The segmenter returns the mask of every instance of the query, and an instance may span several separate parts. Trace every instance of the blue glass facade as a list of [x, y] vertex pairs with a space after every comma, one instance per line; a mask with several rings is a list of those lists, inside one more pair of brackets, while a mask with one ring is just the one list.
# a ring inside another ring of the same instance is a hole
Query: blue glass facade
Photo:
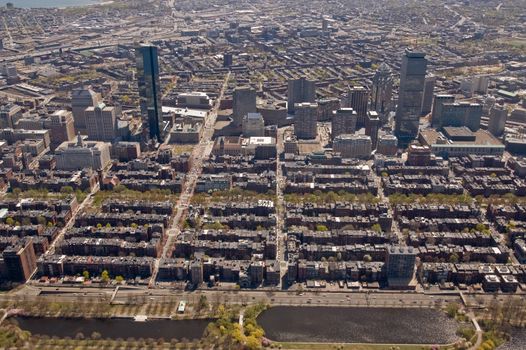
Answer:
[[161, 91], [159, 73], [158, 55], [156, 46], [143, 46], [136, 48], [137, 74], [141, 113], [143, 120], [143, 125], [148, 131], [148, 135], [150, 139], [157, 139], [160, 143], [163, 139], [164, 131], [164, 126], [162, 118]]

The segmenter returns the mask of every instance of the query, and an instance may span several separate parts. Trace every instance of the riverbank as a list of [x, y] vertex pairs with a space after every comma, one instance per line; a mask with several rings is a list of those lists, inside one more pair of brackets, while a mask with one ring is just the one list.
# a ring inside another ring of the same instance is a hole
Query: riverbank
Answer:
[[[30, 348], [44, 349], [59, 346], [64, 349], [91, 348], [161, 349], [172, 348], [208, 349], [215, 344], [222, 344], [223, 349], [237, 348], [241, 345], [248, 349], [276, 348], [297, 350], [302, 349], [391, 350], [417, 350], [437, 348], [448, 350], [453, 350], [452, 343], [459, 340], [458, 346], [476, 343], [475, 331], [465, 310], [460, 304], [452, 303], [437, 309], [423, 308], [364, 307], [296, 306], [270, 306], [265, 303], [224, 304], [220, 299], [211, 299], [202, 294], [190, 299], [186, 295], [187, 307], [184, 314], [177, 314], [177, 306], [182, 296], [166, 297], [162, 299], [144, 298], [129, 298], [127, 304], [113, 305], [110, 298], [92, 299], [81, 302], [58, 302], [45, 299], [28, 300], [24, 298], [0, 302], [0, 309], [7, 310], [19, 309], [15, 316], [9, 318], [0, 327], [0, 348], [8, 348], [14, 344], [23, 344]], [[491, 340], [496, 346], [503, 343], [492, 335], [491, 329], [486, 327], [483, 341]], [[147, 317], [147, 322], [135, 322], [131, 319], [136, 316]], [[188, 324], [192, 332], [182, 331]], [[201, 339], [188, 340], [189, 336]], [[211, 316], [215, 321], [210, 322]]]

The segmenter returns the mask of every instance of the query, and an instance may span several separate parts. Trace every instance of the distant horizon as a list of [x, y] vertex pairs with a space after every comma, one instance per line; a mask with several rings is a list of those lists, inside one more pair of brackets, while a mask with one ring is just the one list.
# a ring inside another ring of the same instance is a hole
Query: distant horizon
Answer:
[[7, 3], [13, 3], [14, 7], [21, 8], [58, 8], [80, 6], [89, 5], [101, 2], [100, 0], [14, 0], [2, 2], [5, 7]]

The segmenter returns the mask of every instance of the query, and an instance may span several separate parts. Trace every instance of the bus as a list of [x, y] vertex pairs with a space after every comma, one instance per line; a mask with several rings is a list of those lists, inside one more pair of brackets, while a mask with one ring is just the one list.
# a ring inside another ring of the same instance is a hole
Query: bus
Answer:
[[178, 305], [177, 312], [177, 313], [182, 314], [185, 312], [186, 305], [186, 301], [182, 300], [181, 300]]

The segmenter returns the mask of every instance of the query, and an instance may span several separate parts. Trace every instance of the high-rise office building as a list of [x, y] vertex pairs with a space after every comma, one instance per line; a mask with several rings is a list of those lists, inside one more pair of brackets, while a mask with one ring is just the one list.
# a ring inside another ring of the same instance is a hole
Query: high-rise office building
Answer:
[[74, 118], [73, 120], [72, 112], [64, 110], [59, 110], [54, 113], [51, 116], [49, 123], [47, 127], [50, 131], [51, 147], [53, 150], [61, 144], [66, 141], [72, 141], [75, 137]]
[[416, 52], [406, 51], [402, 59], [400, 78], [400, 84], [398, 101], [395, 120], [395, 134], [398, 138], [400, 146], [404, 147], [417, 137], [419, 129], [419, 119], [422, 105], [422, 101], [427, 65], [425, 54]]
[[414, 274], [415, 270], [416, 256], [416, 252], [413, 247], [399, 246], [389, 246], [387, 250], [386, 266], [387, 274], [388, 279], [395, 278], [393, 279], [404, 278], [411, 278]]
[[294, 126], [294, 131], [296, 136], [301, 139], [313, 139], [317, 137], [317, 113], [318, 105], [315, 103], [310, 103], [307, 102], [303, 103], [296, 103], [295, 108], [296, 112]]
[[151, 139], [155, 139], [160, 142], [164, 139], [165, 131], [165, 127], [162, 118], [161, 89], [160, 84], [157, 46], [141, 45], [135, 49], [136, 55], [137, 74], [141, 113], [143, 121], [143, 127], [147, 133], [147, 138]]
[[223, 56], [223, 67], [227, 68], [228, 67], [232, 66], [233, 62], [233, 57], [232, 53], [225, 53]]
[[502, 136], [504, 132], [507, 119], [508, 115], [508, 112], [506, 108], [500, 105], [495, 105], [490, 111], [488, 126], [488, 131], [495, 136], [498, 137]]
[[488, 89], [490, 80], [488, 76], [474, 76], [465, 78], [460, 81], [460, 91], [467, 97], [472, 97], [475, 93], [486, 94]]
[[423, 95], [421, 109], [421, 115], [424, 116], [431, 112], [432, 102], [433, 104], [434, 89], [436, 81], [436, 77], [434, 75], [430, 75], [425, 78]]
[[243, 117], [242, 128], [242, 132], [244, 137], [264, 136], [265, 130], [264, 119], [260, 113], [248, 113]]
[[393, 109], [392, 102], [393, 78], [391, 69], [386, 63], [381, 63], [373, 78], [371, 97], [371, 109], [378, 113], [382, 123], [386, 123], [388, 114]]
[[11, 103], [7, 103], [0, 107], [0, 128], [14, 128], [18, 121], [22, 116], [23, 112], [21, 107], [17, 105]]
[[80, 88], [72, 91], [72, 99], [71, 103], [74, 122], [74, 126], [76, 131], [82, 134], [86, 134], [86, 125], [85, 110], [89, 107], [93, 107], [102, 102], [101, 96], [89, 88]]
[[332, 139], [340, 135], [345, 134], [350, 134], [354, 133], [356, 129], [356, 125], [357, 115], [355, 111], [351, 108], [340, 108], [332, 112], [331, 133]]
[[442, 114], [443, 108], [443, 104], [454, 103], [455, 99], [454, 95], [436, 94], [434, 97], [433, 107], [432, 108], [431, 123], [433, 127], [437, 128], [441, 126], [441, 122], [440, 117]]
[[116, 108], [111, 106], [106, 106], [103, 102], [94, 107], [90, 107], [86, 109], [86, 114], [87, 134], [90, 140], [97, 141], [113, 142], [117, 135], [116, 128], [117, 130], [117, 123]]
[[369, 89], [363, 86], [351, 86], [346, 96], [342, 100], [342, 106], [345, 107], [352, 108], [357, 114], [357, 123], [356, 127], [359, 129], [365, 126], [365, 120], [367, 116], [368, 105], [369, 95]]
[[302, 76], [301, 78], [288, 81], [288, 113], [294, 113], [296, 104], [305, 102], [314, 103], [316, 98], [316, 88], [315, 81], [309, 80]]
[[256, 92], [254, 88], [248, 87], [237, 87], [233, 92], [233, 112], [232, 117], [234, 126], [237, 128], [241, 127], [244, 116], [250, 113], [257, 113], [256, 100]]
[[328, 121], [332, 120], [332, 116], [334, 111], [339, 109], [340, 107], [340, 100], [337, 98], [323, 98], [325, 99], [320, 99], [317, 101], [318, 105], [318, 121]]
[[15, 244], [7, 247], [5, 249], [2, 253], [2, 256], [9, 280], [19, 282], [26, 282], [32, 274], [36, 268], [36, 257], [33, 242], [33, 238], [28, 237], [24, 240], [21, 240]]
[[461, 102], [456, 103], [449, 103], [443, 104], [442, 114], [440, 117], [441, 123], [441, 127], [450, 126], [460, 127], [465, 126], [474, 131], [479, 131], [482, 113], [482, 105], [477, 103]]
[[453, 126], [458, 127], [465, 126], [469, 128], [473, 131], [477, 131], [480, 127], [480, 123], [483, 110], [482, 105], [476, 103], [462, 102], [455, 102], [454, 96], [450, 95], [435, 95], [432, 114], [432, 126], [435, 128], [440, 128], [448, 126]]
[[378, 113], [375, 111], [368, 111], [367, 116], [367, 118], [365, 124], [365, 134], [369, 136], [370, 136], [373, 150], [376, 149], [377, 145], [378, 137], [378, 133], [380, 126], [380, 121]]
[[190, 279], [192, 284], [195, 285], [199, 285], [203, 283], [203, 264], [201, 260], [194, 260], [190, 265]]

